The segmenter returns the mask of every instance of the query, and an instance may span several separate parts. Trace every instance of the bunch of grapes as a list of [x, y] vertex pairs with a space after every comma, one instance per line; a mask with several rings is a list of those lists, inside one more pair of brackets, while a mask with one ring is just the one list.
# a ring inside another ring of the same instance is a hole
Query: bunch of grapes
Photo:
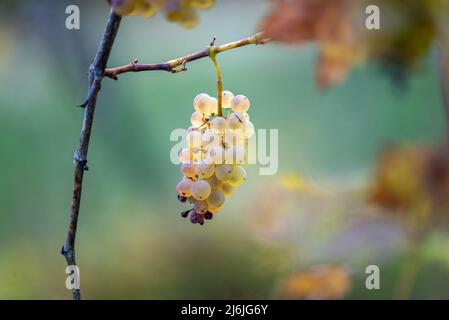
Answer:
[[226, 115], [220, 115], [217, 99], [204, 93], [199, 94], [194, 98], [193, 105], [195, 110], [191, 116], [191, 125], [188, 129], [186, 139], [187, 145], [179, 153], [179, 159], [181, 163], [181, 170], [183, 177], [176, 188], [179, 201], [192, 203], [193, 208], [180, 213], [184, 218], [188, 217], [192, 223], [203, 225], [205, 219], [209, 220], [222, 209], [226, 198], [230, 196], [236, 188], [246, 181], [247, 173], [242, 166], [247, 160], [248, 139], [255, 134], [255, 130], [247, 112], [250, 106], [250, 101], [244, 95], [235, 95], [229, 91], [222, 91], [222, 109]]
[[199, 19], [196, 9], [206, 9], [211, 7], [215, 2], [215, 0], [108, 0], [110, 4], [118, 15], [125, 16], [130, 16], [139, 15], [148, 18], [152, 17], [159, 11], [163, 12], [167, 20], [178, 23], [180, 25], [185, 28], [194, 28], [198, 23]]

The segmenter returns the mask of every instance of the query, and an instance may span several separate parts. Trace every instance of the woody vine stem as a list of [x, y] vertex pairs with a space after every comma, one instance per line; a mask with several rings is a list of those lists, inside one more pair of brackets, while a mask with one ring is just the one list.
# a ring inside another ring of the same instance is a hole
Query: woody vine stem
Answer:
[[[216, 54], [240, 47], [253, 44], [264, 44], [270, 40], [263, 37], [262, 33], [243, 39], [220, 46], [215, 46], [215, 38], [209, 47], [201, 51], [162, 63], [156, 64], [139, 64], [136, 59], [130, 64], [114, 68], [106, 69], [107, 64], [111, 50], [121, 22], [121, 17], [115, 14], [111, 8], [105, 30], [95, 57], [88, 71], [89, 81], [87, 99], [80, 106], [84, 108], [84, 114], [83, 118], [79, 144], [74, 154], [74, 172], [71, 211], [66, 239], [61, 251], [65, 258], [68, 266], [76, 266], [75, 244], [83, 183], [84, 176], [84, 172], [88, 170], [87, 161], [88, 150], [98, 94], [101, 89], [101, 83], [104, 77], [108, 77], [112, 79], [117, 80], [118, 75], [129, 72], [133, 72], [163, 70], [173, 73], [183, 72], [187, 70], [186, 63], [203, 58], [210, 57], [214, 63], [217, 74], [217, 98], [219, 107], [218, 111], [221, 116], [221, 96], [222, 86], [220, 70], [216, 61]], [[74, 287], [72, 290], [72, 296], [74, 300], [81, 300], [81, 293], [79, 288]]]

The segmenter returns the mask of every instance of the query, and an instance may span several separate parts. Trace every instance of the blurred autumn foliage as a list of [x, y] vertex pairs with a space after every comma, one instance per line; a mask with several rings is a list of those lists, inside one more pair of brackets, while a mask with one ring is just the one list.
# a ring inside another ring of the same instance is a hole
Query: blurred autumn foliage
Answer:
[[349, 272], [343, 267], [336, 265], [317, 265], [306, 270], [289, 276], [282, 280], [279, 290], [279, 295], [281, 298], [298, 299], [324, 299], [328, 300], [333, 299], [341, 299], [348, 293], [351, 287], [351, 281], [349, 277]]
[[[436, 38], [444, 37], [447, 27], [447, 20], [449, 16], [449, 2], [445, 0], [413, 0], [404, 5], [404, 1], [396, 0], [355, 1], [351, 0], [273, 0], [273, 7], [262, 22], [261, 29], [265, 31], [268, 36], [279, 42], [293, 44], [302, 44], [306, 42], [315, 42], [319, 49], [319, 53], [317, 69], [317, 82], [321, 88], [326, 88], [331, 85], [341, 83], [345, 78], [351, 67], [360, 61], [362, 57], [366, 59], [372, 59], [380, 63], [392, 75], [397, 79], [403, 76], [408, 70], [416, 67], [423, 56], [430, 49]], [[365, 18], [369, 17], [365, 12], [367, 5], [376, 5], [380, 8], [381, 23], [380, 30], [368, 30], [365, 26]]]

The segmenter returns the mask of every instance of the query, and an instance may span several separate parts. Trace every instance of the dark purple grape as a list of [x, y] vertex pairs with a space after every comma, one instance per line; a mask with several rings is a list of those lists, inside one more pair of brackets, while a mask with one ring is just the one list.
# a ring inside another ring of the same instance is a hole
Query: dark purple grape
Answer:
[[191, 208], [190, 210], [188, 210], [181, 212], [181, 216], [184, 218], [186, 218], [189, 214], [191, 212]]
[[183, 196], [179, 195], [177, 195], [178, 200], [183, 203], [185, 203], [187, 200], [187, 198]]
[[211, 220], [213, 218], [213, 214], [209, 211], [204, 214], [204, 218], [207, 220]]

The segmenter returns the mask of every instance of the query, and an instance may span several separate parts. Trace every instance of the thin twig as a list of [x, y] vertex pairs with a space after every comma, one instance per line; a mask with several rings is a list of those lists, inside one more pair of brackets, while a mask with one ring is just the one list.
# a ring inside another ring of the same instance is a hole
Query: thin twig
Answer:
[[[258, 33], [250, 37], [243, 39], [219, 46], [214, 46], [214, 40], [210, 47], [203, 50], [175, 59], [163, 63], [153, 64], [145, 64], [131, 63], [123, 66], [105, 69], [104, 76], [116, 80], [120, 74], [131, 72], [154, 71], [159, 70], [173, 72], [185, 71], [185, 64], [202, 58], [209, 57], [210, 50], [212, 47], [216, 54], [247, 45], [258, 44], [264, 44], [270, 41], [270, 39], [264, 37], [262, 33]], [[183, 69], [178, 69], [176, 68], [183, 65]]]
[[[75, 243], [78, 219], [81, 199], [84, 171], [88, 169], [87, 164], [87, 156], [96, 103], [97, 95], [101, 88], [101, 82], [114, 41], [120, 24], [121, 18], [111, 10], [103, 36], [94, 60], [89, 69], [89, 84], [87, 100], [81, 106], [85, 108], [80, 138], [80, 142], [74, 155], [75, 168], [74, 172], [72, 202], [70, 219], [66, 241], [60, 252], [64, 255], [69, 266], [76, 266]], [[72, 295], [74, 300], [81, 300], [81, 294], [79, 289], [73, 288]]]

